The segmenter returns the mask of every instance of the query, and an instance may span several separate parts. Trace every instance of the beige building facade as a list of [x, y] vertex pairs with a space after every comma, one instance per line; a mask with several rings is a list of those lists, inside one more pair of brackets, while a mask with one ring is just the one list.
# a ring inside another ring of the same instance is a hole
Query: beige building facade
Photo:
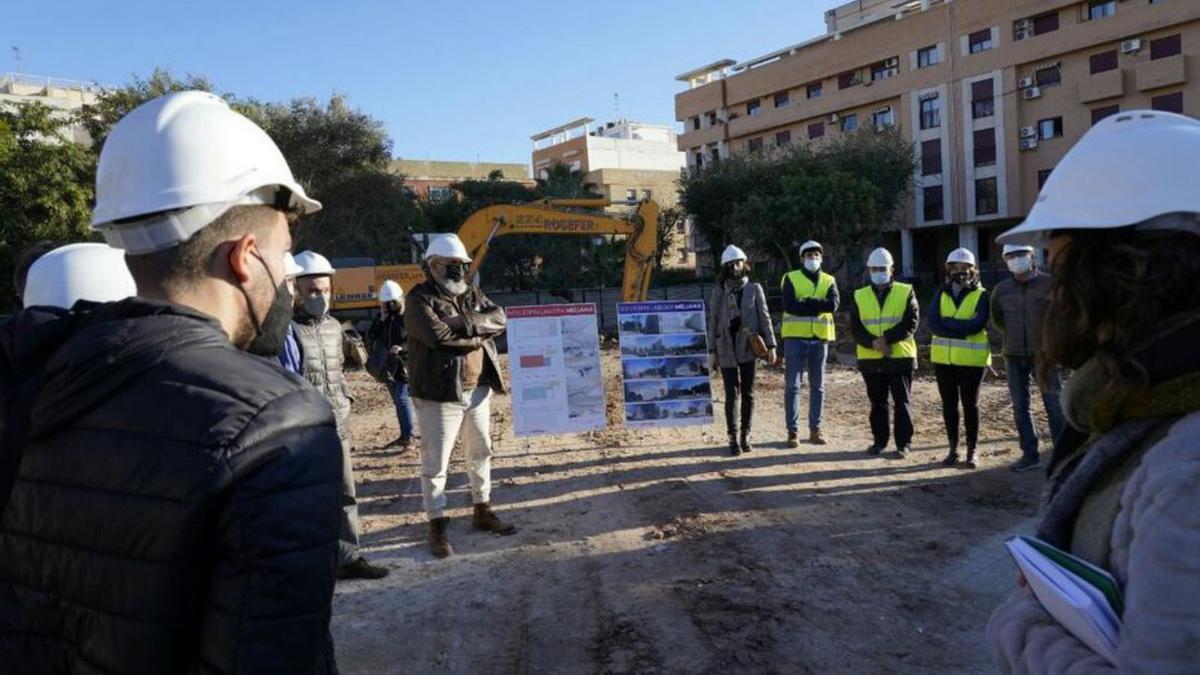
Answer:
[[417, 197], [431, 201], [441, 201], [452, 196], [455, 192], [451, 186], [455, 183], [467, 180], [485, 180], [496, 171], [500, 172], [505, 180], [517, 182], [532, 188], [536, 183], [530, 178], [528, 166], [518, 163], [471, 162], [397, 159], [390, 162], [389, 169], [392, 173], [403, 175], [405, 179], [405, 185], [415, 193]]
[[690, 167], [699, 167], [735, 153], [794, 143], [821, 143], [844, 134], [894, 126], [913, 142], [918, 161], [913, 194], [887, 245], [898, 247], [904, 275], [933, 274], [952, 247], [967, 246], [993, 266], [1001, 261], [994, 237], [1026, 214], [1053, 167], [1093, 123], [1111, 114], [1150, 108], [1200, 116], [1200, 0], [860, 0], [826, 12], [827, 34], [739, 64], [727, 59], [678, 76], [689, 88], [675, 96], [676, 118], [685, 126], [677, 141]]
[[[65, 117], [87, 105], [95, 104], [102, 89], [94, 83], [58, 78], [45, 77], [14, 73], [0, 74], [0, 106], [14, 106], [26, 103], [38, 103], [53, 109], [58, 116]], [[83, 145], [91, 145], [92, 139], [81, 125], [72, 125], [69, 130], [69, 141]]]

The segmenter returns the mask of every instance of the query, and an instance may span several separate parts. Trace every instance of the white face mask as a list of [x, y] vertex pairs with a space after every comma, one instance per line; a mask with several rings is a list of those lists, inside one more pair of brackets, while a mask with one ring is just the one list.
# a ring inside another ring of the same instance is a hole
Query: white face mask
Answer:
[[803, 262], [805, 269], [811, 272], [816, 272], [821, 269], [822, 260], [819, 256], [815, 258], [806, 258]]
[[891, 279], [891, 273], [884, 271], [879, 272], [874, 272], [870, 273], [870, 277], [873, 284], [879, 286], [886, 285]]
[[1033, 266], [1032, 256], [1028, 255], [1021, 255], [1006, 259], [1006, 264], [1010, 272], [1016, 275], [1021, 275], [1029, 272]]

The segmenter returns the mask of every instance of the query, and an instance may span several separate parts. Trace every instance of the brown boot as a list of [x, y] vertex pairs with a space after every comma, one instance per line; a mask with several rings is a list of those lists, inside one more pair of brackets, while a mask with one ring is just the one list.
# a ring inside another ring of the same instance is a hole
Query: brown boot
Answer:
[[788, 433], [787, 440], [787, 448], [799, 448], [798, 433], [793, 431]]
[[474, 508], [473, 527], [477, 530], [497, 533], [505, 536], [515, 534], [516, 528], [512, 524], [506, 523], [497, 517], [490, 507], [490, 502], [486, 502], [479, 504], [475, 504]]
[[429, 520], [429, 538], [430, 550], [433, 555], [439, 558], [445, 558], [453, 555], [453, 549], [446, 536], [446, 532], [449, 521], [449, 517], [442, 517]]
[[810, 430], [810, 436], [809, 443], [816, 445], [826, 445], [826, 441], [823, 437], [821, 433], [820, 428], [814, 428]]

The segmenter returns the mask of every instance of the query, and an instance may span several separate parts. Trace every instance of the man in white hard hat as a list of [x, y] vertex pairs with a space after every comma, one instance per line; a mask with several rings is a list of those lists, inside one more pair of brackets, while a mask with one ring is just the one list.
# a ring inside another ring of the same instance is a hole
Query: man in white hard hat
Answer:
[[503, 309], [491, 302], [478, 287], [468, 282], [470, 255], [455, 234], [443, 234], [432, 241], [422, 257], [427, 279], [410, 290], [404, 314], [408, 337], [410, 386], [421, 432], [421, 447], [423, 503], [429, 520], [430, 551], [440, 559], [454, 554], [446, 533], [449, 519], [445, 514], [446, 503], [445, 486], [451, 453], [460, 430], [474, 509], [472, 525], [477, 530], [507, 535], [515, 533], [515, 527], [497, 518], [490, 505], [491, 477], [490, 393], [504, 393], [503, 377], [493, 339], [504, 331], [507, 322]]
[[[279, 357], [280, 364], [287, 370], [297, 375], [303, 375], [303, 367], [299, 346], [292, 323], [289, 322]], [[303, 268], [298, 265], [290, 252], [284, 255], [284, 265], [288, 292], [293, 298], [293, 304], [296, 294], [296, 276], [303, 272]]]
[[335, 270], [327, 258], [319, 253], [306, 250], [295, 255], [295, 262], [302, 270], [295, 276], [296, 304], [292, 325], [300, 351], [302, 374], [316, 390], [326, 398], [334, 412], [337, 422], [343, 461], [343, 514], [339, 547], [339, 564], [337, 573], [339, 579], [378, 579], [387, 575], [388, 569], [371, 564], [358, 553], [359, 523], [351, 449], [350, 418], [352, 398], [344, 373], [345, 343], [346, 338], [340, 322], [330, 314], [332, 303], [332, 280]]
[[277, 355], [291, 313], [283, 263], [291, 244], [289, 223], [320, 208], [295, 181], [282, 155], [266, 133], [210, 93], [174, 93], [141, 105], [115, 124], [99, 156], [93, 228], [124, 254], [138, 297], [69, 311], [37, 307], [25, 310], [0, 330], [0, 395], [6, 414], [0, 446], [0, 662], [6, 672], [329, 672], [336, 671], [329, 628], [336, 556], [340, 465], [335, 421], [327, 403], [307, 385], [264, 357]]
[[399, 437], [390, 443], [388, 447], [399, 447], [402, 452], [412, 448], [414, 441], [414, 423], [415, 413], [410, 395], [407, 361], [407, 334], [404, 324], [404, 298], [401, 286], [395, 280], [386, 280], [381, 286], [378, 293], [380, 312], [373, 320], [366, 336], [373, 355], [379, 349], [387, 350], [388, 357], [384, 365], [385, 371], [382, 375], [387, 381], [396, 411], [399, 427]]
[[[1005, 367], [1022, 457], [1009, 467], [1015, 472], [1025, 472], [1040, 468], [1039, 443], [1031, 408], [1031, 386], [1041, 349], [1042, 324], [1050, 302], [1051, 277], [1037, 268], [1032, 245], [1008, 244], [1003, 247], [1003, 256], [1012, 277], [999, 282], [992, 291], [990, 310], [992, 322], [1003, 335], [1003, 351]], [[1056, 439], [1061, 434], [1064, 423], [1060, 404], [1061, 380], [1058, 370], [1054, 370], [1048, 382], [1039, 384], [1052, 438]]]
[[39, 257], [29, 268], [24, 289], [23, 305], [27, 307], [42, 306], [70, 309], [80, 300], [98, 303], [119, 301], [137, 294], [136, 285], [125, 263], [124, 253], [105, 244], [93, 243], [77, 243], [56, 248]]
[[785, 375], [785, 421], [788, 447], [794, 448], [799, 446], [798, 434], [800, 393], [804, 371], [808, 371], [810, 388], [808, 417], [809, 443], [823, 446], [826, 442], [821, 432], [824, 386], [824, 373], [830, 344], [835, 340], [834, 314], [837, 310], [840, 302], [837, 284], [833, 276], [822, 271], [823, 247], [817, 241], [807, 241], [799, 248], [803, 268], [784, 274], [781, 283], [784, 309], [781, 330], [784, 343]]
[[[914, 336], [919, 320], [919, 307], [912, 285], [894, 280], [894, 259], [886, 248], [877, 248], [868, 256], [867, 265], [869, 283], [855, 291], [851, 311], [850, 327], [857, 346], [857, 362], [865, 383], [870, 404], [869, 420], [873, 441], [867, 452], [871, 456], [879, 455], [887, 446], [890, 438], [895, 438], [897, 457], [907, 457], [914, 431], [910, 404], [912, 377], [916, 367], [917, 348]], [[894, 406], [893, 435], [889, 429], [889, 392]]]

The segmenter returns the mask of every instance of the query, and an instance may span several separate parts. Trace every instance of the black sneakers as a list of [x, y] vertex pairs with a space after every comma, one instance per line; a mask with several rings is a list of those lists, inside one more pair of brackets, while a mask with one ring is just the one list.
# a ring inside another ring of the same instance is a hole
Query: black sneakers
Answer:
[[1021, 473], [1036, 470], [1041, 467], [1040, 460], [1036, 455], [1032, 457], [1023, 457], [1009, 466], [1010, 470], [1015, 473]]

